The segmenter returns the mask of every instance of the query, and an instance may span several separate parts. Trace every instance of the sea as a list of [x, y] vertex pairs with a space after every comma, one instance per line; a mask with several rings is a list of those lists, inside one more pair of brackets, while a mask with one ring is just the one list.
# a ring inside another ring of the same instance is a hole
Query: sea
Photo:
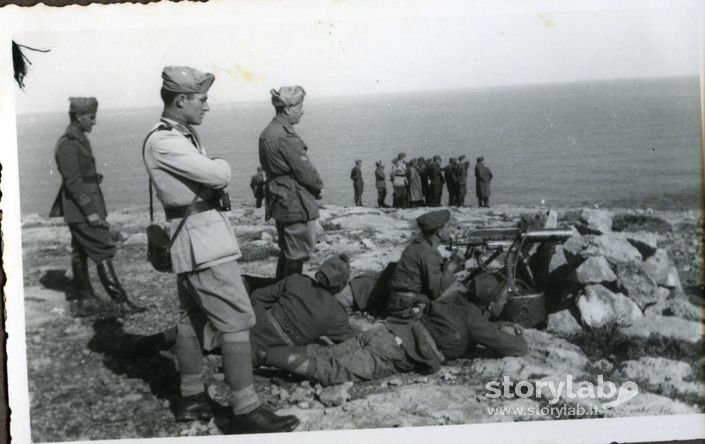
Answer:
[[[353, 188], [349, 173], [356, 159], [361, 159], [365, 185], [363, 204], [376, 207], [374, 168], [376, 160], [383, 160], [388, 171], [393, 157], [404, 151], [408, 158], [440, 155], [445, 165], [450, 157], [464, 155], [473, 162], [481, 155], [493, 173], [491, 204], [547, 206], [615, 205], [649, 207], [698, 208], [703, 175], [700, 92], [698, 77], [614, 80], [457, 90], [320, 98], [307, 96], [302, 121], [294, 128], [308, 145], [308, 153], [325, 185], [324, 204], [353, 205]], [[148, 182], [141, 155], [143, 137], [158, 120], [161, 109], [157, 101], [153, 108], [99, 109], [97, 124], [90, 136], [99, 172], [104, 175], [102, 189], [110, 211], [148, 204]], [[248, 184], [258, 165], [258, 136], [274, 115], [268, 100], [255, 103], [221, 103], [211, 97], [211, 109], [197, 130], [210, 156], [226, 158], [233, 170], [229, 191], [235, 205], [254, 201]], [[17, 115], [21, 213], [46, 216], [61, 182], [54, 159], [54, 145], [68, 123], [68, 112]], [[476, 205], [472, 167], [468, 180], [468, 204]]]

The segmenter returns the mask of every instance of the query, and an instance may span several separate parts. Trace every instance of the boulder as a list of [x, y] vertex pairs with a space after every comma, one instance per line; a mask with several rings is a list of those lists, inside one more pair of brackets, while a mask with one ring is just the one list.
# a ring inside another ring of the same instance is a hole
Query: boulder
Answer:
[[546, 214], [546, 219], [544, 225], [545, 228], [557, 228], [558, 226], [558, 215], [557, 211], [553, 210], [549, 210]]
[[642, 255], [638, 250], [621, 235], [612, 233], [595, 236], [591, 239], [591, 245], [582, 253], [594, 256], [603, 256], [611, 264], [617, 264], [635, 262], [642, 262]]
[[559, 337], [568, 338], [581, 332], [582, 328], [568, 308], [563, 310], [549, 314], [547, 320], [547, 331]]
[[667, 290], [664, 294], [663, 288], [659, 287], [657, 283], [638, 266], [631, 264], [620, 266], [617, 267], [618, 282], [619, 287], [623, 289], [628, 297], [638, 304], [642, 311], [651, 305], [656, 304], [669, 295]]
[[[642, 264], [643, 271], [654, 280], [657, 284], [665, 286], [669, 279], [669, 275], [672, 271], [673, 265], [666, 250], [662, 249], [657, 249], [655, 253]], [[675, 284], [672, 281], [671, 284]]]
[[593, 236], [589, 235], [577, 235], [569, 238], [566, 242], [562, 244], [562, 250], [568, 263], [574, 266], [578, 266], [584, 261], [586, 256], [580, 254], [589, 247]]
[[631, 326], [620, 327], [620, 332], [627, 337], [632, 337], [647, 338], [651, 335], [683, 341], [690, 343], [696, 343], [702, 339], [702, 327], [701, 322], [689, 321], [675, 317], [654, 315], [655, 316], [645, 317], [635, 322]]
[[632, 301], [621, 293], [613, 293], [601, 285], [590, 285], [585, 288], [585, 294], [580, 296], [577, 301], [577, 306], [580, 312], [582, 323], [586, 326], [592, 328], [597, 328], [612, 324], [623, 325], [629, 325], [644, 316], [638, 306]]
[[560, 271], [565, 269], [568, 265], [568, 261], [564, 252], [563, 245], [557, 245], [554, 250], [553, 254], [549, 261], [548, 267], [548, 271], [549, 275], [555, 273], [560, 273]]
[[[682, 298], [677, 298], [671, 297], [669, 298], [665, 298], [659, 302], [645, 309], [644, 314], [649, 317], [658, 316], [672, 316], [691, 321], [702, 322], [703, 318], [703, 313], [702, 308]], [[670, 291], [662, 287], [658, 287], [668, 294]]]
[[643, 231], [633, 232], [625, 233], [625, 236], [630, 243], [639, 251], [644, 259], [651, 257], [655, 253], [658, 248], [658, 242], [663, 239], [663, 236], [655, 233]]
[[580, 221], [583, 225], [583, 228], [592, 233], [597, 234], [601, 234], [610, 232], [612, 228], [612, 217], [611, 213], [605, 210], [591, 209], [582, 209], [580, 216]]
[[591, 257], [586, 260], [574, 271], [573, 281], [574, 280], [582, 284], [595, 284], [612, 282], [617, 280], [617, 277], [610, 267], [610, 266], [606, 259], [600, 256], [595, 257]]

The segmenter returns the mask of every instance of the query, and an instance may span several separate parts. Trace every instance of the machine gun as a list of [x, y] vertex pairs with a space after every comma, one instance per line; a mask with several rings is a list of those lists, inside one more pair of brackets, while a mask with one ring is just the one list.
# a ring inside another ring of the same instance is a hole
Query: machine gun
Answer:
[[465, 247], [465, 260], [473, 259], [477, 265], [471, 270], [467, 280], [483, 272], [497, 275], [505, 284], [501, 296], [508, 299], [503, 316], [530, 328], [545, 320], [545, 306], [543, 293], [536, 290], [536, 281], [529, 265], [529, 260], [532, 244], [552, 242], [564, 242], [574, 234], [570, 228], [562, 227], [560, 228], [480, 228], [466, 232], [455, 239], [451, 238], [448, 242], [448, 248], [451, 252], [454, 248]]

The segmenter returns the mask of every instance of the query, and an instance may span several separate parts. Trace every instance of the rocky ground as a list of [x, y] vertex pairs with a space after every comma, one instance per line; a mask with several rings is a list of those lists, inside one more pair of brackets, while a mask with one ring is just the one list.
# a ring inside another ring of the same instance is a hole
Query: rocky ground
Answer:
[[[604, 211], [563, 208], [554, 213], [560, 226], [574, 226], [574, 236], [545, 260], [550, 313], [546, 327], [524, 331], [531, 350], [526, 357], [494, 359], [482, 354], [447, 363], [434, 375], [404, 374], [375, 381], [324, 388], [269, 368], [256, 371], [256, 385], [262, 400], [275, 410], [296, 414], [302, 421], [297, 431], [540, 420], [566, 418], [677, 414], [703, 412], [702, 294], [701, 255], [702, 222], [695, 211], [612, 210]], [[170, 407], [177, 393], [177, 374], [173, 357], [169, 352], [143, 357], [135, 356], [126, 345], [137, 337], [157, 332], [174, 324], [177, 309], [174, 276], [153, 271], [145, 259], [147, 213], [144, 207], [112, 213], [109, 221], [130, 235], [114, 262], [128, 292], [142, 304], [150, 306], [147, 313], [121, 318], [109, 310], [102, 316], [78, 318], [65, 293], [70, 280], [70, 235], [60, 220], [31, 216], [23, 218], [23, 252], [32, 438], [36, 441], [59, 441], [220, 434], [219, 427], [227, 422], [225, 410], [212, 421], [176, 424]], [[353, 273], [379, 269], [397, 258], [414, 232], [414, 220], [424, 209], [399, 211], [329, 206], [321, 211], [319, 244], [314, 258], [305, 268], [310, 271], [331, 254], [345, 252], [352, 258]], [[277, 251], [274, 226], [263, 223], [262, 210], [240, 206], [230, 215], [243, 251], [241, 266], [246, 274], [273, 276]], [[638, 395], [615, 408], [604, 408], [604, 399], [571, 397], [566, 390], [554, 396], [548, 389], [538, 395], [538, 385], [566, 382], [569, 374], [576, 383], [611, 381], [629, 398], [627, 380], [638, 384]], [[536, 208], [452, 209], [454, 220], [459, 226], [515, 226], [520, 219], [546, 213]], [[529, 380], [537, 396], [488, 398], [486, 383], [506, 377], [515, 382]], [[223, 400], [224, 386], [218, 355], [207, 356], [207, 391], [216, 402]], [[363, 314], [353, 317], [355, 325], [366, 329], [380, 321]], [[97, 279], [93, 287], [102, 291]]]

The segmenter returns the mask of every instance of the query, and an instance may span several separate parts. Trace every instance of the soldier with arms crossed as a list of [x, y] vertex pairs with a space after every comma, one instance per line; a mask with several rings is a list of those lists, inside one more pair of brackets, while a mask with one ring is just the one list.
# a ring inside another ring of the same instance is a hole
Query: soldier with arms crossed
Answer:
[[[144, 162], [164, 209], [172, 233], [189, 210], [189, 215], [183, 228], [178, 234], [171, 249], [172, 266], [177, 278], [181, 316], [178, 323], [175, 349], [180, 371], [180, 396], [176, 409], [176, 419], [181, 422], [208, 418], [212, 415], [202, 382], [203, 359], [202, 348], [211, 349], [220, 344], [222, 351], [222, 366], [230, 393], [233, 415], [228, 433], [250, 433], [291, 431], [299, 424], [295, 416], [278, 416], [262, 407], [254, 387], [250, 341], [250, 329], [255, 325], [255, 316], [242, 280], [237, 260], [241, 255], [233, 230], [226, 215], [218, 209], [217, 199], [230, 180], [232, 170], [225, 160], [208, 158], [193, 125], [199, 125], [208, 109], [207, 93], [214, 80], [214, 76], [189, 67], [169, 66], [163, 69], [161, 96], [165, 106], [160, 121], [145, 142]], [[195, 204], [188, 210], [195, 198]]]

